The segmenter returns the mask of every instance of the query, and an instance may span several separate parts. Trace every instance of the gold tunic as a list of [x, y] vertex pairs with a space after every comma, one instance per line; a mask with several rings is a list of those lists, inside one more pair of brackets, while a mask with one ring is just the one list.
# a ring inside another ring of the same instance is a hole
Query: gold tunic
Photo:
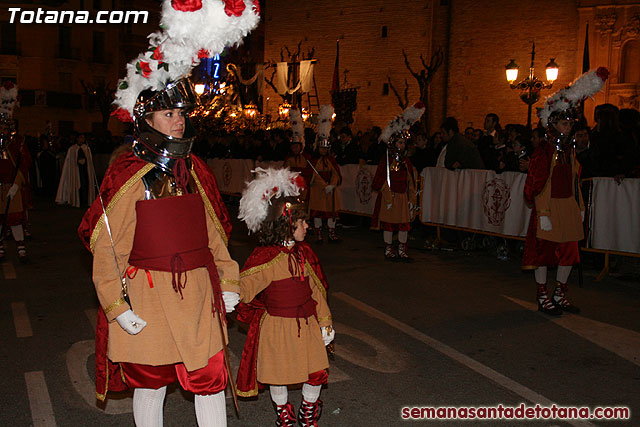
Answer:
[[[151, 365], [160, 365], [183, 362], [189, 372], [206, 366], [210, 357], [222, 350], [222, 342], [218, 321], [212, 315], [213, 292], [207, 268], [202, 267], [187, 272], [187, 284], [183, 292], [184, 299], [172, 289], [172, 272], [150, 271], [153, 284], [151, 289], [145, 270], [140, 269], [133, 279], [127, 279], [129, 294], [134, 312], [148, 323], [138, 335], [129, 335], [114, 319], [130, 307], [121, 299], [121, 283], [115, 271], [113, 256], [108, 233], [104, 230], [98, 235], [94, 247], [93, 279], [100, 302], [109, 321], [109, 334], [108, 357], [112, 362], [127, 362]], [[113, 206], [109, 213], [109, 220], [120, 269], [129, 268], [128, 257], [133, 245], [136, 217], [135, 206], [137, 201], [144, 199], [144, 184], [138, 179]], [[231, 259], [224, 242], [211, 216], [206, 214], [209, 244], [221, 281], [221, 290], [239, 292], [239, 269], [237, 263]]]
[[[261, 320], [257, 360], [257, 380], [264, 384], [282, 385], [302, 383], [308, 380], [309, 374], [329, 368], [329, 364], [322, 336], [321, 328], [332, 324], [331, 314], [326, 299], [326, 291], [313, 272], [310, 264], [306, 263], [304, 275], [309, 276], [309, 284], [312, 290], [312, 297], [317, 303], [316, 308], [317, 320], [313, 315], [306, 319], [299, 319], [300, 330], [298, 332], [298, 323], [295, 318], [288, 318], [272, 316], [265, 312]], [[282, 252], [270, 262], [244, 271], [241, 276], [241, 300], [248, 304], [259, 293], [270, 285], [272, 281], [291, 278], [288, 265], [288, 255]]]

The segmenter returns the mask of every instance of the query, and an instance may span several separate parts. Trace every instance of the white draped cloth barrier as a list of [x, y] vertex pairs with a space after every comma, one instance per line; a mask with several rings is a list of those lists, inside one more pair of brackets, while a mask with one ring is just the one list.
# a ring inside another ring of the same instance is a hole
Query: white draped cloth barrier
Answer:
[[422, 200], [422, 222], [454, 226], [495, 233], [507, 236], [526, 236], [531, 210], [524, 204], [523, 191], [526, 174], [510, 172], [500, 174], [487, 170], [459, 170], [453, 171], [443, 168], [428, 167], [422, 170], [423, 185]]
[[208, 165], [212, 170], [215, 176], [220, 192], [227, 194], [240, 194], [245, 186], [245, 181], [251, 179], [251, 171], [254, 167], [254, 161], [250, 159], [220, 159], [216, 158], [207, 160]]
[[592, 199], [590, 210], [590, 230], [589, 248], [636, 253], [640, 253], [640, 221], [637, 216], [640, 211], [640, 179], [626, 179], [619, 185], [611, 178], [593, 178]]
[[374, 175], [376, 170], [376, 166], [370, 165], [364, 165], [348, 164], [340, 167], [343, 180], [341, 185], [337, 187], [337, 196], [338, 204], [342, 211], [367, 215], [372, 215], [377, 194], [372, 191], [371, 187]]

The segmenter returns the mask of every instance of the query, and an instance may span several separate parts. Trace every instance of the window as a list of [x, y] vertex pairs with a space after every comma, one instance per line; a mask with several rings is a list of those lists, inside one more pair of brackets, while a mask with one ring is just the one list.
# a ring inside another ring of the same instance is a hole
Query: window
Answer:
[[58, 57], [65, 58], [72, 58], [71, 45], [71, 27], [65, 26], [60, 26], [59, 28]]
[[93, 51], [92, 49], [93, 56], [93, 62], [101, 63], [105, 62], [105, 32], [93, 31]]
[[72, 87], [72, 73], [64, 72], [59, 72], [59, 84], [60, 92], [65, 93], [71, 93], [73, 92]]
[[17, 55], [17, 48], [16, 25], [8, 23], [2, 23], [1, 26], [0, 43], [0, 54], [13, 55]]
[[387, 26], [383, 26], [382, 29], [382, 35], [381, 33], [382, 38], [386, 38], [388, 33], [388, 31]]
[[640, 40], [631, 40], [623, 46], [622, 54], [621, 75], [621, 83], [640, 83]]
[[385, 96], [389, 94], [389, 85], [388, 83], [384, 83], [383, 85], [382, 94], [383, 95]]

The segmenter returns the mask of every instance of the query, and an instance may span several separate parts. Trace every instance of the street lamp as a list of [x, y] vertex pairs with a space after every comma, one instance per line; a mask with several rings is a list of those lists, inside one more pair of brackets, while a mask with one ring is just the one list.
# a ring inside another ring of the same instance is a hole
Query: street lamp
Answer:
[[540, 98], [540, 91], [543, 89], [550, 89], [557, 78], [559, 67], [554, 58], [551, 58], [550, 62], [546, 65], [546, 75], [547, 81], [546, 83], [538, 79], [534, 74], [535, 44], [533, 41], [531, 55], [531, 63], [528, 77], [517, 83], [514, 82], [517, 80], [519, 66], [516, 64], [514, 59], [511, 59], [509, 64], [505, 65], [507, 80], [511, 88], [520, 90], [520, 97], [528, 106], [528, 116], [527, 127], [531, 129], [531, 119], [532, 105], [536, 103]]

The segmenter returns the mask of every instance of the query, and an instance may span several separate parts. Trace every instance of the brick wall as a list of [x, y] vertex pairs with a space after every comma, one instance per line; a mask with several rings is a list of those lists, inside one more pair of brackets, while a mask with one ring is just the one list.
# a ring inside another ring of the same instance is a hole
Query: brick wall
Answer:
[[[340, 76], [342, 85], [345, 69], [349, 70], [347, 77], [349, 85], [358, 87], [358, 107], [355, 117], [354, 129], [365, 129], [374, 125], [385, 126], [389, 120], [402, 111], [392, 90], [387, 96], [383, 96], [383, 84], [387, 82], [387, 76], [391, 77], [393, 83], [400, 91], [404, 91], [404, 78], [409, 82], [409, 99], [411, 103], [417, 101], [418, 91], [417, 84], [405, 67], [401, 49], [406, 51], [415, 70], [419, 70], [419, 56], [421, 52], [429, 59], [431, 48], [431, 26], [432, 2], [416, 2], [353, 0], [348, 2], [332, 0], [320, 2], [304, 0], [294, 2], [279, 0], [269, 1], [266, 13], [265, 40], [265, 60], [279, 60], [281, 48], [285, 45], [294, 50], [299, 41], [303, 40], [302, 51], [315, 47], [316, 68], [315, 75], [321, 104], [331, 103], [330, 93], [336, 53], [336, 40], [340, 39]], [[270, 98], [269, 109], [274, 115], [281, 98], [267, 86], [265, 96]], [[387, 26], [387, 38], [382, 37], [382, 26]]]
[[[348, 83], [358, 87], [358, 106], [354, 128], [363, 129], [374, 125], [383, 126], [401, 110], [392, 91], [388, 96], [382, 96], [382, 87], [389, 75], [396, 87], [403, 91], [405, 78], [409, 83], [409, 98], [412, 103], [418, 96], [418, 85], [403, 64], [402, 48], [408, 53], [414, 71], [419, 71], [421, 52], [427, 59], [439, 45], [449, 52], [449, 57], [438, 72], [430, 87], [429, 120], [432, 133], [446, 115], [456, 116], [462, 126], [471, 125], [481, 127], [486, 113], [495, 112], [500, 115], [502, 123], [526, 123], [527, 106], [520, 100], [516, 91], [509, 88], [505, 78], [504, 67], [513, 57], [520, 66], [520, 79], [528, 73], [532, 40], [536, 41], [536, 76], [544, 78], [544, 67], [552, 56], [561, 67], [556, 87], [564, 86], [576, 77], [577, 61], [581, 60], [582, 47], [578, 45], [578, 6], [576, 1], [534, 0], [515, 1], [473, 0], [431, 1], [415, 2], [354, 0], [349, 2], [331, 1], [320, 2], [272, 0], [267, 8], [265, 34], [265, 59], [277, 60], [282, 46], [296, 47], [298, 41], [303, 40], [303, 50], [314, 47], [317, 60], [316, 79], [321, 103], [329, 103], [335, 53], [335, 40], [340, 39], [340, 68], [349, 70]], [[268, 87], [266, 95], [271, 98], [269, 108], [274, 114], [280, 98]], [[388, 37], [381, 38], [383, 24], [388, 27]], [[554, 89], [543, 91], [539, 107], [545, 95], [553, 93]]]
[[560, 67], [559, 75], [553, 89], [542, 91], [541, 101], [534, 105], [532, 123], [536, 124], [535, 107], [542, 106], [544, 97], [571, 82], [576, 76], [576, 61], [582, 59], [582, 47], [578, 47], [578, 14], [576, 1], [547, 0], [512, 2], [489, 0], [460, 0], [452, 2], [452, 16], [450, 60], [447, 109], [447, 114], [457, 117], [462, 128], [470, 124], [476, 127], [482, 127], [484, 116], [490, 112], [498, 113], [502, 124], [527, 122], [527, 105], [519, 99], [517, 91], [509, 88], [505, 76], [505, 66], [512, 57], [520, 67], [518, 81], [528, 74], [532, 40], [536, 43], [535, 73], [538, 78], [545, 80], [545, 66], [553, 56]]

